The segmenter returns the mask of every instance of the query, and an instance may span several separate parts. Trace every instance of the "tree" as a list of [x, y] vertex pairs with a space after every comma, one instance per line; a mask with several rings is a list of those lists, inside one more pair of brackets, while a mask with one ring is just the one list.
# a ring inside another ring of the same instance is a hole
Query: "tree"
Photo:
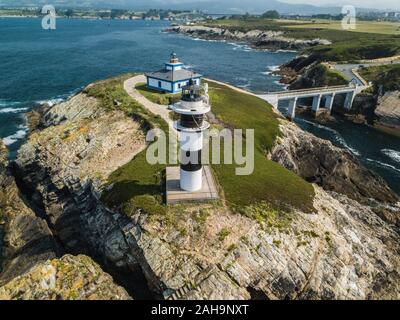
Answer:
[[275, 10], [270, 10], [266, 12], [262, 15], [263, 18], [272, 19], [279, 19], [280, 17], [280, 13]]
[[67, 11], [66, 9], [65, 16], [69, 18], [72, 16], [73, 16], [74, 13], [72, 9], [68, 9]]

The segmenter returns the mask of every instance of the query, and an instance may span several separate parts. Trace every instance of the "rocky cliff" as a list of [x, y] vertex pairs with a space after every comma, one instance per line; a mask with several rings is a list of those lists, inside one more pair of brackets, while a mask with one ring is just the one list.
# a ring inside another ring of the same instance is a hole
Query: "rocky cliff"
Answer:
[[111, 276], [103, 272], [101, 268], [88, 257], [83, 255], [77, 256], [66, 255], [59, 259], [55, 259], [49, 260], [35, 264], [29, 271], [13, 279], [2, 287], [0, 287], [0, 300], [127, 300], [131, 299], [124, 289], [115, 285]]
[[396, 132], [400, 137], [400, 91], [388, 91], [384, 95], [379, 97], [377, 102], [377, 106], [375, 112], [377, 118], [376, 124], [389, 128]]
[[0, 300], [21, 299], [131, 299], [125, 290], [114, 283], [112, 278], [101, 270], [99, 266], [88, 257], [82, 256], [77, 257], [68, 255], [59, 258], [64, 252], [63, 245], [58, 241], [46, 222], [45, 215], [41, 218], [28, 206], [21, 195], [8, 167], [6, 157], [7, 151], [0, 140], [0, 225], [1, 229], [0, 250], [1, 263], [0, 274]]
[[[322, 186], [325, 190], [334, 191], [342, 194], [361, 203], [368, 204], [374, 203], [382, 209], [376, 211], [382, 213], [382, 218], [387, 219], [389, 223], [392, 223], [400, 226], [399, 203], [399, 197], [391, 190], [380, 176], [362, 166], [358, 160], [352, 154], [334, 146], [328, 141], [320, 139], [300, 129], [294, 124], [285, 123], [281, 128], [282, 135], [271, 153], [271, 159], [279, 163], [288, 169], [293, 171], [308, 181]], [[389, 206], [395, 206], [392, 211]]]
[[[81, 93], [68, 102], [54, 107], [43, 115], [42, 129], [34, 133], [20, 151], [16, 164], [18, 179], [23, 190], [32, 195], [29, 199], [44, 212], [62, 244], [71, 253], [84, 253], [95, 257], [116, 274], [127, 274], [124, 285], [140, 297], [145, 288], [139, 286], [140, 275], [144, 276], [146, 288], [157, 297], [175, 299], [400, 299], [400, 286], [399, 235], [394, 225], [377, 215], [367, 203], [355, 201], [370, 196], [378, 200], [394, 203], [397, 199], [379, 178], [364, 169], [353, 159], [317, 138], [303, 137], [305, 141], [294, 148], [285, 147], [285, 139], [294, 139], [287, 131], [295, 129], [285, 122], [282, 129], [283, 136], [273, 155], [283, 154], [284, 164], [311, 179], [313, 169], [318, 175], [312, 179], [331, 191], [315, 186], [314, 213], [310, 214], [295, 210], [284, 212], [271, 209], [268, 204], [249, 205], [246, 215], [234, 214], [222, 203], [168, 207], [168, 215], [157, 216], [144, 210], [132, 208], [128, 215], [117, 208], [108, 208], [99, 200], [108, 174], [131, 159], [145, 147], [143, 132], [136, 121], [117, 111], [106, 111], [100, 108], [98, 101]], [[369, 175], [372, 190], [362, 187], [363, 179], [360, 175], [354, 183], [352, 173]], [[339, 178], [338, 186], [332, 182]], [[355, 197], [348, 198], [354, 191]]]
[[250, 44], [253, 47], [258, 49], [277, 50], [301, 50], [310, 47], [320, 45], [326, 45], [330, 44], [330, 41], [323, 39], [303, 40], [286, 37], [282, 31], [268, 31], [252, 30], [247, 32], [235, 31], [231, 31], [227, 29], [202, 26], [176, 26], [165, 31], [181, 33], [192, 37], [209, 40], [226, 40], [246, 42]]

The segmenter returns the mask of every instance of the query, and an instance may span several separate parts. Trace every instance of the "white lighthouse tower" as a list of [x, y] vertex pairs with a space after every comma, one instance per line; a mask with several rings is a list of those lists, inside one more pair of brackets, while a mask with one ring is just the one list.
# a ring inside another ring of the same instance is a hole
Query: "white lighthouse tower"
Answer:
[[210, 127], [209, 123], [204, 120], [205, 116], [211, 109], [207, 92], [208, 88], [207, 84], [203, 86], [195, 84], [194, 80], [190, 80], [188, 85], [182, 88], [182, 99], [172, 106], [172, 110], [181, 117], [174, 125], [175, 129], [179, 132], [180, 150], [180, 188], [185, 191], [190, 192], [195, 192], [203, 188], [203, 168], [201, 158], [203, 143], [203, 133]]

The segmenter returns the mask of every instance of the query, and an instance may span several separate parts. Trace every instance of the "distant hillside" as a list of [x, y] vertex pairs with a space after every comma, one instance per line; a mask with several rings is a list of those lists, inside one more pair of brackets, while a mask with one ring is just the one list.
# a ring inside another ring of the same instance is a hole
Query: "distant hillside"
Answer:
[[197, 9], [205, 11], [209, 13], [261, 13], [267, 10], [276, 10], [283, 14], [310, 14], [327, 13], [336, 14], [340, 13], [340, 7], [320, 7], [303, 4], [290, 4], [281, 2], [274, 0], [221, 0], [217, 1], [203, 0], [178, 0], [172, 1], [164, 0], [54, 0], [50, 1], [44, 0], [0, 0], [0, 6], [40, 6], [49, 3], [61, 7], [81, 7], [104, 8], [126, 8], [139, 10], [143, 10], [152, 8], [167, 9]]

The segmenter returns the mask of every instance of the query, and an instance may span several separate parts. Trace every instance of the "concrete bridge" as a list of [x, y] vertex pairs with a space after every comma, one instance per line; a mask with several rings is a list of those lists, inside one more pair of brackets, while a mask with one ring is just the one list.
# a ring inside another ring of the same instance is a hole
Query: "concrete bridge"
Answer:
[[[291, 90], [269, 93], [270, 94], [259, 95], [259, 97], [265, 100], [277, 109], [280, 101], [288, 101], [289, 104], [288, 109], [288, 116], [291, 120], [295, 118], [296, 107], [298, 99], [309, 98], [313, 98], [312, 109], [316, 114], [321, 108], [325, 108], [329, 113], [331, 112], [335, 96], [340, 95], [345, 95], [344, 109], [351, 110], [355, 96], [371, 86], [371, 84], [363, 85], [359, 85], [352, 83], [348, 85], [314, 88], [298, 90]], [[324, 97], [325, 102], [323, 106], [320, 104]]]

